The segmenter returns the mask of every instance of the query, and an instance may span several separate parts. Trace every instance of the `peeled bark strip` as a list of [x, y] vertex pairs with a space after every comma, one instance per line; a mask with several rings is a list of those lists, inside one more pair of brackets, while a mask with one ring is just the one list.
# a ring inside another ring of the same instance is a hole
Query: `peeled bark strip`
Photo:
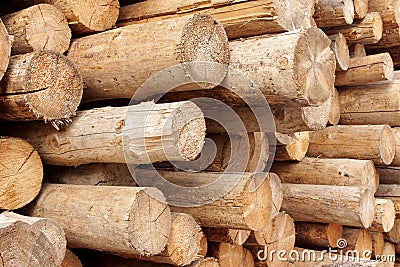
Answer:
[[[229, 61], [229, 51], [227, 37], [223, 28], [212, 16], [203, 14], [169, 19], [157, 22], [132, 25], [77, 39], [73, 41], [67, 55], [78, 67], [86, 86], [84, 97], [85, 101], [115, 98], [131, 98], [146, 80], [161, 71], [181, 63], [202, 62], [219, 63], [225, 66]], [[171, 82], [175, 82], [174, 87], [185, 82], [191, 82], [188, 86], [192, 89], [202, 89], [206, 87], [213, 87], [221, 82], [226, 74], [226, 67], [214, 67], [199, 63], [198, 65], [193, 64], [186, 66], [175, 67], [175, 72]], [[157, 82], [160, 88], [151, 88], [152, 92], [141, 92], [140, 97], [146, 98], [150, 96], [165, 92], [165, 79]], [[211, 79], [211, 85], [197, 82], [204, 82], [205, 78]]]
[[249, 237], [251, 233], [252, 232], [248, 230], [232, 229], [227, 229], [215, 228], [203, 227], [203, 229], [204, 233], [207, 238], [208, 241], [222, 243], [227, 243], [237, 245], [243, 245]]
[[9, 64], [9, 61], [11, 53], [11, 38], [8, 33], [2, 21], [0, 19], [0, 81], [2, 78], [6, 71]]
[[29, 143], [23, 140], [15, 138], [2, 137], [0, 140], [0, 161], [2, 165], [0, 169], [0, 209], [9, 210], [13, 210], [21, 208], [28, 204], [36, 197], [40, 190], [42, 184], [43, 174], [43, 169], [42, 162], [38, 153]]
[[3, 22], [9, 34], [14, 36], [12, 48], [12, 54], [20, 54], [29, 53], [38, 50], [50, 50], [61, 53], [61, 54], [68, 50], [71, 38], [71, 32], [64, 14], [55, 6], [47, 4], [39, 4], [17, 12], [2, 17]]
[[[335, 64], [334, 54], [329, 48], [331, 41], [320, 29], [315, 28], [311, 28], [306, 30], [287, 33], [266, 37], [266, 36], [250, 38], [245, 40], [231, 41], [230, 43], [231, 55], [230, 66], [238, 70], [248, 76], [258, 87], [264, 94], [268, 100], [278, 98], [292, 100], [302, 105], [309, 106], [318, 106], [325, 102], [330, 98], [331, 88], [333, 88]], [[283, 42], [286, 46], [281, 46]]]
[[336, 224], [366, 228], [370, 227], [374, 219], [375, 208], [373, 192], [369, 190], [364, 190], [357, 187], [344, 187], [320, 185], [286, 184], [282, 184], [284, 199], [282, 205], [282, 210], [287, 212], [296, 221], [302, 221], [324, 223], [336, 223]]
[[162, 252], [167, 243], [171, 225], [171, 216], [170, 211], [161, 192], [154, 188], [125, 187], [107, 186], [102, 187], [90, 186], [45, 184], [42, 189], [41, 193], [34, 203], [27, 212], [32, 216], [49, 218], [58, 222], [65, 232], [69, 247], [74, 248], [85, 248], [110, 252], [126, 256], [154, 255]]
[[381, 255], [383, 250], [385, 241], [384, 238], [384, 234], [381, 232], [368, 231], [371, 237], [372, 245], [372, 257], [376, 258], [377, 255]]
[[50, 127], [46, 127], [38, 123], [26, 124], [14, 127], [9, 127], [10, 134], [18, 132], [32, 144], [37, 149], [44, 162], [48, 164], [68, 166], [76, 166], [89, 163], [117, 163], [148, 164], [152, 162], [175, 160], [185, 160], [194, 159], [201, 151], [205, 136], [205, 123], [203, 114], [198, 106], [190, 101], [163, 104], [156, 104], [149, 102], [127, 107], [107, 107], [78, 112], [73, 122], [65, 130], [57, 131]]
[[354, 18], [358, 19], [362, 19], [363, 18], [367, 15], [369, 7], [369, 0], [354, 0], [354, 4], [355, 14]]
[[[359, 85], [374, 82], [389, 80], [393, 78], [394, 67], [393, 66], [393, 61], [389, 53], [384, 53], [380, 54], [370, 55], [363, 58], [351, 58], [349, 68], [346, 72], [342, 71], [337, 71], [336, 74], [335, 86]], [[368, 71], [368, 75], [364, 74]]]
[[315, 247], [326, 248], [330, 247], [335, 248], [337, 247], [338, 240], [342, 238], [342, 234], [343, 228], [341, 225], [333, 224], [326, 224], [314, 223], [300, 222], [296, 224], [296, 246], [305, 247]]
[[82, 267], [81, 261], [80, 260], [71, 250], [67, 249], [65, 255], [65, 257], [61, 265], [61, 267]]
[[339, 33], [343, 34], [349, 44], [361, 43], [366, 44], [374, 44], [380, 41], [382, 37], [383, 32], [383, 28], [381, 15], [377, 12], [372, 12], [367, 14], [363, 20], [356, 22], [349, 26], [345, 26], [336, 28], [330, 28], [325, 30], [328, 35], [333, 35]]
[[280, 142], [278, 137], [278, 142], [275, 153], [274, 161], [301, 161], [306, 155], [308, 149], [309, 143], [309, 132], [298, 132], [294, 133], [292, 138], [289, 138], [292, 140], [287, 140], [287, 142], [283, 141], [284, 142]]
[[354, 15], [354, 4], [353, 0], [317, 0], [316, 3], [314, 17], [315, 21], [319, 27], [328, 27], [339, 26], [353, 23]]
[[0, 215], [0, 253], [2, 266], [57, 266], [59, 265], [55, 250], [53, 245], [39, 229], [27, 223], [15, 219], [9, 218], [1, 214]]
[[348, 68], [350, 63], [350, 59], [349, 48], [345, 37], [341, 32], [337, 34], [329, 37], [332, 41], [331, 48], [334, 52], [336, 57], [336, 68], [340, 68], [341, 70], [346, 71]]
[[310, 132], [310, 142], [307, 156], [311, 157], [334, 158], [346, 158], [371, 160], [378, 165], [388, 165], [393, 161], [395, 154], [395, 148], [396, 144], [394, 134], [389, 125], [363, 125], [358, 126], [354, 125], [348, 126], [342, 125], [338, 125], [314, 132]]
[[338, 125], [340, 121], [341, 115], [340, 109], [341, 109], [340, 105], [339, 92], [334, 87], [332, 90], [331, 107], [328, 118], [328, 124], [333, 126]]
[[1, 91], [0, 96], [0, 119], [5, 120], [37, 120], [39, 119], [52, 122], [55, 126], [69, 120], [74, 115], [79, 104], [80, 104], [83, 92], [83, 86], [82, 79], [75, 65], [67, 58], [61, 54], [49, 51], [41, 51], [11, 57], [8, 69], [0, 84]]
[[[387, 166], [385, 167], [380, 167], [378, 168], [380, 179], [380, 183], [383, 184], [400, 184], [400, 168], [396, 167]], [[379, 185], [382, 186], [384, 185]]]
[[260, 35], [268, 33], [276, 33], [310, 27], [312, 23], [312, 15], [314, 12], [313, 2], [301, 0], [279, 1], [275, 0], [237, 1], [224, 0], [216, 1], [189, 0], [184, 2], [175, 0], [166, 2], [164, 1], [151, 0], [122, 7], [118, 21], [118, 27], [132, 24], [163, 20], [163, 19], [196, 13], [206, 13], [215, 17], [224, 27], [230, 39]]
[[371, 237], [369, 233], [366, 229], [357, 229], [344, 227], [343, 230], [343, 234], [342, 232], [343, 239], [347, 241], [347, 245], [345, 248], [346, 252], [348, 250], [354, 250], [359, 252], [361, 258], [371, 258], [372, 254], [372, 242]]
[[385, 1], [375, 0], [369, 0], [368, 6], [369, 12], [379, 12], [381, 15], [383, 22], [384, 27], [385, 29], [398, 27], [400, 24], [400, 18], [399, 14], [400, 6], [400, 2], [396, 0], [389, 0]]
[[375, 218], [371, 226], [370, 230], [375, 231], [384, 232], [388, 232], [393, 228], [396, 214], [394, 204], [390, 199], [384, 199], [376, 198], [375, 201]]
[[221, 267], [233, 267], [237, 266], [246, 267], [254, 267], [254, 260], [251, 252], [246, 249], [242, 246], [225, 243], [211, 243], [210, 245], [209, 252], [210, 256], [217, 258]]
[[44, 218], [40, 218], [24, 216], [11, 212], [3, 212], [1, 215], [9, 219], [21, 221], [29, 224], [41, 231], [52, 245], [55, 254], [56, 266], [60, 266], [65, 256], [67, 243], [63, 229], [59, 225], [56, 221], [50, 219]]

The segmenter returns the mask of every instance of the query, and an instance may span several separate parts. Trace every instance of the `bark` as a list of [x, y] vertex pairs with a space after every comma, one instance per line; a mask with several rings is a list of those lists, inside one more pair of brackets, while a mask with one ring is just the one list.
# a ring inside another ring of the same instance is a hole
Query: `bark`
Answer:
[[339, 26], [353, 23], [354, 15], [354, 4], [353, 0], [317, 0], [316, 3], [314, 18], [319, 28], [320, 27], [328, 27]]
[[227, 229], [215, 228], [203, 227], [203, 229], [204, 233], [207, 238], [208, 241], [222, 243], [227, 243], [235, 245], [243, 245], [249, 237], [251, 233], [252, 232], [248, 230], [232, 229]]
[[395, 146], [395, 151], [396, 149], [394, 160], [392, 162], [391, 166], [393, 166], [400, 167], [400, 128], [393, 128], [394, 135], [395, 137], [395, 141], [396, 145]]
[[342, 238], [342, 234], [343, 228], [341, 225], [333, 224], [326, 224], [314, 223], [300, 222], [296, 224], [296, 246], [302, 247], [325, 248], [331, 247], [332, 248], [336, 248], [338, 244], [338, 240]]
[[336, 59], [336, 68], [345, 71], [349, 68], [350, 61], [350, 57], [349, 48], [345, 37], [342, 33], [338, 33], [338, 34], [328, 37], [332, 40], [331, 48], [334, 53], [335, 53]]
[[274, 161], [299, 161], [303, 160], [306, 155], [308, 149], [309, 143], [309, 132], [298, 132], [294, 133], [292, 138], [289, 138], [292, 140], [287, 140], [287, 142], [279, 143], [279, 137], [278, 142], [275, 153]]

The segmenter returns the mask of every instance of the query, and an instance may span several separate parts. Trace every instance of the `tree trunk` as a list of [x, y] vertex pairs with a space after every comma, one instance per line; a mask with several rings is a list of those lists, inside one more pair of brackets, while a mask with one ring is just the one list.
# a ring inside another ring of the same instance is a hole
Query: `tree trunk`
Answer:
[[211, 15], [221, 22], [225, 29], [229, 38], [232, 39], [260, 35], [268, 33], [276, 33], [310, 27], [312, 23], [312, 15], [314, 11], [313, 1], [298, 0], [280, 1], [275, 0], [237, 1], [224, 0], [215, 2], [211, 1], [189, 0], [184, 2], [175, 0], [166, 2], [162, 1], [151, 0], [122, 7], [118, 21], [118, 26], [123, 26], [140, 23], [163, 20], [163, 19], [196, 13], [206, 13]]
[[5, 120], [40, 120], [51, 121], [56, 127], [56, 125], [69, 120], [74, 115], [77, 108], [81, 101], [83, 90], [83, 86], [81, 76], [76, 68], [69, 59], [58, 53], [47, 51], [35, 52], [11, 57], [8, 69], [0, 84], [1, 91], [0, 98], [0, 119]]
[[317, 0], [315, 8], [314, 19], [318, 26], [322, 28], [327, 27], [339, 26], [353, 23], [354, 15], [354, 5], [353, 0]]
[[345, 71], [349, 68], [350, 61], [350, 57], [349, 48], [345, 37], [342, 33], [338, 33], [338, 34], [328, 37], [332, 40], [331, 48], [334, 53], [335, 53], [336, 59], [336, 68]]
[[15, 138], [1, 137], [0, 140], [0, 160], [2, 167], [0, 170], [0, 210], [15, 210], [23, 207], [32, 201], [38, 194], [41, 188], [43, 176], [43, 171], [42, 162], [38, 153], [30, 144], [23, 140]]
[[396, 214], [394, 203], [389, 199], [384, 199], [376, 198], [375, 201], [375, 218], [369, 230], [381, 232], [388, 232], [393, 228]]
[[8, 68], [12, 44], [11, 46], [12, 41], [12, 37], [10, 36], [9, 35], [2, 21], [0, 19], [0, 80], [2, 79], [7, 69]]
[[[337, 71], [335, 85], [337, 86], [360, 85], [375, 82], [389, 80], [393, 79], [393, 71], [394, 73], [393, 63], [392, 59], [389, 53], [384, 53], [378, 54], [371, 55], [361, 58], [351, 58], [349, 68], [346, 72], [342, 71]], [[367, 71], [369, 75], [364, 75]]]
[[[380, 179], [380, 183], [383, 184], [400, 184], [400, 168], [396, 167], [387, 166], [385, 167], [380, 167], [378, 168]], [[382, 186], [384, 185], [379, 185]]]
[[[309, 132], [298, 132], [293, 134], [289, 140], [279, 140], [283, 138], [277, 137], [277, 141], [278, 141], [275, 153], [274, 161], [301, 161], [305, 156], [307, 152], [309, 143]], [[278, 134], [281, 136], [283, 134]]]
[[31, 216], [44, 217], [57, 221], [64, 230], [66, 235], [69, 247], [74, 248], [86, 248], [110, 252], [126, 256], [152, 255], [161, 253], [167, 243], [171, 225], [171, 218], [170, 211], [161, 192], [154, 188], [124, 187], [109, 186], [105, 187], [48, 184], [43, 187], [40, 195], [27, 211]]
[[275, 162], [270, 170], [277, 173], [283, 183], [304, 184], [324, 185], [347, 186], [352, 186], [357, 187], [375, 192], [379, 184], [379, 175], [372, 161], [368, 160], [337, 159], [308, 158], [308, 157], [297, 163], [283, 163]]
[[2, 17], [3, 22], [10, 35], [14, 36], [12, 48], [12, 54], [20, 54], [29, 53], [38, 50], [50, 50], [61, 53], [61, 54], [68, 50], [71, 39], [71, 32], [64, 14], [59, 9], [52, 5], [44, 4], [39, 4], [17, 12]]
[[208, 241], [222, 243], [227, 243], [237, 245], [243, 245], [249, 237], [251, 233], [252, 232], [248, 230], [232, 229], [227, 229], [203, 227], [203, 229], [204, 233], [207, 238]]
[[339, 225], [331, 223], [332, 224], [309, 223], [305, 222], [297, 222], [295, 228], [296, 226], [296, 246], [305, 247], [313, 247], [326, 248], [330, 247], [333, 248], [337, 248], [338, 244], [338, 240], [342, 238], [343, 226]]
[[[166, 88], [165, 77], [153, 76], [159, 72], [168, 68], [173, 67], [170, 71], [174, 72], [172, 79], [168, 71], [169, 86], [175, 87], [180, 85], [176, 90], [213, 88], [223, 80], [226, 74], [226, 66], [215, 66], [216, 62], [225, 65], [229, 63], [229, 54], [228, 41], [224, 29], [215, 19], [208, 15], [199, 14], [192, 16], [187, 16], [165, 20], [159, 22], [131, 25], [97, 34], [75, 39], [72, 43], [67, 56], [77, 65], [86, 86], [84, 97], [85, 101], [115, 98], [131, 98], [150, 77], [155, 78], [149, 83], [156, 83], [147, 88], [143, 87], [135, 97], [137, 101], [165, 92], [170, 88]], [[187, 86], [180, 87], [187, 82]], [[180, 63], [184, 65], [175, 66]]]
[[352, 250], [354, 251], [358, 251], [360, 255], [361, 258], [371, 258], [372, 246], [372, 242], [371, 237], [369, 233], [366, 229], [357, 229], [344, 227], [343, 230], [342, 235], [344, 240], [346, 240], [347, 244], [347, 246], [343, 249], [346, 251]]
[[363, 190], [357, 187], [346, 187], [319, 185], [283, 184], [283, 191], [284, 199], [282, 205], [282, 210], [287, 212], [296, 221], [302, 221], [324, 223], [334, 223], [343, 225], [368, 228], [372, 224], [374, 217], [375, 209], [373, 192], [367, 190]]
[[61, 265], [61, 267], [82, 267], [81, 261], [80, 260], [71, 250], [67, 249], [65, 255], [65, 257]]
[[148, 164], [152, 162], [175, 160], [192, 160], [201, 152], [205, 136], [205, 123], [203, 114], [198, 106], [190, 101], [166, 104], [156, 104], [149, 102], [127, 107], [107, 107], [78, 112], [73, 122], [65, 130], [57, 131], [50, 127], [46, 127], [38, 123], [10, 126], [7, 130], [9, 134], [18, 133], [25, 138], [37, 149], [44, 162], [48, 164], [68, 166], [76, 166], [89, 163], [115, 163]]
[[341, 125], [337, 126], [333, 126], [316, 132], [310, 132], [310, 140], [309, 149], [307, 155], [310, 157], [335, 158], [344, 158], [372, 160], [378, 165], [388, 165], [393, 161], [395, 154], [395, 139], [392, 129], [387, 125], [366, 125], [358, 126], [354, 125], [348, 126]]
[[354, 0], [354, 4], [355, 14], [354, 18], [358, 19], [362, 19], [367, 15], [369, 7], [369, 0]]
[[375, 258], [376, 258], [377, 255], [381, 255], [383, 251], [385, 241], [384, 240], [384, 234], [381, 232], [368, 231], [371, 237], [372, 245], [372, 257]]
[[234, 267], [238, 266], [245, 267], [254, 267], [254, 260], [252, 254], [246, 249], [242, 246], [225, 243], [211, 243], [210, 245], [209, 252], [210, 256], [217, 258], [221, 267]]
[[399, 13], [400, 7], [400, 2], [393, 0], [382, 1], [378, 0], [369, 0], [368, 6], [369, 12], [379, 12], [381, 15], [383, 22], [384, 27], [385, 29], [394, 28], [398, 27], [400, 24], [400, 17]]

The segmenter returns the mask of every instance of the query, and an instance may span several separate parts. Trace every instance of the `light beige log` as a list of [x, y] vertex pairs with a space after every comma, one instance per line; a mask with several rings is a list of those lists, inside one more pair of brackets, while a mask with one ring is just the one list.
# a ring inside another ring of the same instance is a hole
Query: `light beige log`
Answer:
[[[163, 70], [174, 66], [174, 76], [169, 83], [176, 87], [185, 82], [191, 83], [186, 86], [181, 86], [176, 90], [185, 88], [196, 89], [213, 87], [221, 82], [226, 74], [226, 68], [222, 66], [195, 64], [175, 66], [180, 63], [199, 62], [205, 62], [225, 64], [229, 63], [229, 53], [227, 37], [223, 28], [214, 18], [208, 15], [200, 14], [192, 16], [187, 16], [165, 20], [158, 22], [131, 25], [73, 40], [67, 55], [78, 67], [86, 86], [84, 97], [85, 101], [115, 98], [131, 98], [142, 84], [154, 75]], [[141, 97], [146, 98], [166, 91], [165, 79], [161, 78], [155, 81], [160, 88], [150, 88], [145, 92], [141, 91]], [[204, 84], [207, 79], [211, 79], [212, 84]]]
[[71, 32], [64, 14], [55, 6], [47, 4], [39, 4], [17, 12], [2, 17], [3, 22], [8, 31], [14, 38], [12, 48], [12, 54], [18, 54], [29, 53], [38, 50], [50, 50], [61, 53], [61, 54], [68, 50], [71, 38]]
[[334, 87], [332, 90], [331, 105], [330, 111], [328, 117], [328, 124], [333, 126], [338, 125], [340, 121], [341, 115], [340, 108], [341, 110], [339, 96], [338, 89], [337, 91]]
[[349, 250], [353, 250], [358, 251], [361, 258], [371, 258], [372, 254], [372, 242], [371, 237], [369, 233], [366, 229], [360, 228], [361, 229], [343, 227], [343, 234], [342, 232], [343, 239], [347, 241], [347, 245], [344, 250], [348, 251]]
[[122, 7], [118, 21], [118, 27], [132, 24], [163, 20], [168, 18], [191, 14], [200, 12], [210, 14], [216, 18], [224, 27], [230, 39], [266, 34], [267, 33], [276, 33], [310, 27], [312, 23], [312, 15], [314, 12], [313, 2], [301, 0], [279, 1], [274, 0], [238, 1], [223, 0], [215, 1], [211, 0], [203, 1], [199, 0], [171, 1], [161, 1], [151, 0]]
[[9, 210], [13, 210], [21, 208], [28, 204], [36, 197], [40, 190], [42, 184], [43, 174], [43, 169], [42, 162], [38, 153], [29, 143], [21, 139], [4, 137], [0, 137], [0, 161], [2, 166], [0, 169], [0, 209]]
[[388, 29], [384, 28], [381, 40], [377, 43], [368, 45], [367, 48], [368, 50], [383, 49], [387, 49], [399, 45], [400, 41], [400, 29], [397, 25], [397, 27]]
[[246, 249], [242, 246], [225, 243], [211, 243], [210, 245], [209, 252], [210, 256], [217, 258], [221, 267], [233, 267], [237, 266], [246, 267], [250, 267], [254, 266], [254, 260], [252, 255], [250, 251]]
[[283, 184], [282, 183], [284, 199], [282, 205], [282, 210], [287, 212], [296, 221], [301, 221], [325, 223], [333, 223], [350, 226], [361, 227], [370, 227], [374, 219], [375, 208], [373, 192], [350, 186], [345, 187], [321, 185], [284, 184]]
[[34, 226], [16, 219], [10, 218], [0, 214], [0, 246], [1, 262], [2, 266], [58, 266], [59, 264], [55, 249], [52, 244], [47, 238], [44, 233]]
[[334, 223], [329, 224], [311, 223], [302, 222], [298, 222], [295, 226], [296, 230], [296, 246], [307, 247], [314, 247], [329, 248], [327, 247], [336, 248], [337, 246], [338, 240], [342, 238], [342, 234], [343, 228], [341, 225], [333, 224]]
[[[351, 58], [349, 68], [346, 72], [342, 71], [337, 71], [335, 85], [338, 86], [359, 85], [374, 82], [389, 80], [393, 79], [393, 74], [394, 68], [392, 59], [389, 53], [381, 53], [367, 56], [362, 58]], [[369, 75], [364, 75], [367, 71]]]
[[389, 199], [385, 199], [377, 198], [375, 200], [375, 217], [373, 222], [370, 228], [370, 230], [374, 231], [383, 232], [388, 232], [393, 228], [396, 214], [395, 209], [394, 203]]
[[[291, 136], [290, 140], [284, 141], [277, 137], [277, 141], [278, 141], [275, 153], [274, 161], [301, 161], [305, 156], [307, 152], [309, 143], [309, 132], [297, 132]], [[284, 142], [278, 142], [282, 140]]]
[[82, 97], [83, 91], [82, 79], [75, 65], [67, 58], [59, 53], [48, 51], [41, 51], [11, 57], [9, 66], [5, 75], [0, 83], [2, 87], [2, 93], [0, 96], [0, 119], [5, 120], [41, 120], [50, 121], [55, 126], [64, 122], [68, 122], [75, 113]]
[[350, 51], [350, 57], [353, 58], [362, 58], [367, 56], [365, 48], [365, 45], [360, 43], [355, 43], [357, 44], [352, 45], [349, 47]]
[[341, 32], [337, 34], [329, 37], [332, 41], [331, 48], [334, 52], [336, 57], [336, 68], [340, 68], [340, 69], [345, 71], [348, 69], [350, 62], [350, 57], [349, 48], [345, 37]]
[[171, 216], [170, 211], [161, 192], [154, 188], [125, 187], [107, 186], [101, 187], [91, 186], [69, 185], [45, 184], [40, 194], [27, 213], [32, 216], [49, 218], [58, 222], [65, 232], [69, 248], [86, 248], [110, 252], [126, 256], [136, 255], [137, 256], [161, 253], [167, 243], [171, 225]]
[[396, 252], [395, 251], [395, 245], [389, 242], [385, 242], [384, 245], [383, 250], [381, 255], [377, 256], [377, 259], [383, 262], [382, 266], [387, 267], [394, 267], [395, 265]]
[[307, 157], [300, 162], [296, 163], [283, 163], [275, 162], [272, 167], [271, 170], [279, 175], [283, 183], [304, 184], [324, 185], [347, 186], [352, 186], [373, 191], [374, 193], [377, 189], [379, 184], [379, 175], [372, 161], [368, 160], [340, 159], [334, 159], [312, 158]]
[[348, 126], [342, 125], [338, 125], [314, 132], [310, 132], [310, 140], [309, 149], [307, 155], [311, 157], [334, 158], [372, 159], [376, 165], [388, 165], [393, 161], [395, 152], [395, 141], [392, 129], [387, 125], [366, 125], [358, 126], [354, 125]]
[[353, 23], [354, 15], [354, 4], [353, 0], [317, 0], [315, 8], [314, 18], [319, 28], [320, 27], [328, 27], [339, 26]]
[[248, 230], [232, 229], [213, 228], [207, 227], [202, 227], [203, 231], [208, 241], [222, 243], [227, 243], [237, 245], [243, 245], [249, 237], [251, 233], [252, 232]]
[[7, 129], [11, 135], [18, 132], [31, 143], [37, 149], [44, 162], [48, 164], [68, 166], [76, 166], [89, 163], [120, 163], [147, 164], [153, 162], [172, 160], [185, 160], [194, 159], [201, 151], [205, 136], [205, 123], [203, 114], [198, 106], [190, 101], [162, 104], [156, 104], [149, 102], [127, 107], [107, 107], [78, 112], [72, 123], [65, 129], [58, 131], [50, 127], [46, 127], [38, 123], [20, 125]]
[[387, 166], [385, 167], [379, 167], [378, 170], [380, 178], [380, 183], [383, 184], [400, 184], [400, 168], [396, 167]]
[[372, 246], [372, 257], [375, 258], [377, 254], [378, 255], [381, 255], [383, 250], [385, 241], [384, 238], [384, 234], [381, 232], [369, 231], [369, 235], [371, 236]]
[[65, 257], [61, 265], [61, 267], [82, 267], [81, 261], [80, 260], [71, 250], [67, 249], [65, 255]]
[[6, 71], [9, 64], [9, 61], [11, 53], [11, 47], [12, 37], [10, 37], [2, 21], [0, 19], [0, 80], [2, 79], [4, 74]]
[[361, 19], [363, 18], [367, 15], [369, 7], [369, 0], [354, 0], [355, 18], [357, 19]]
[[395, 138], [396, 145], [395, 147], [396, 151], [394, 159], [391, 165], [391, 166], [395, 166], [400, 167], [400, 128], [393, 128], [393, 130]]
[[368, 7], [369, 12], [379, 12], [381, 15], [383, 22], [384, 27], [385, 29], [398, 27], [400, 23], [399, 8], [400, 10], [400, 2], [393, 0], [382, 1], [378, 0], [369, 0]]

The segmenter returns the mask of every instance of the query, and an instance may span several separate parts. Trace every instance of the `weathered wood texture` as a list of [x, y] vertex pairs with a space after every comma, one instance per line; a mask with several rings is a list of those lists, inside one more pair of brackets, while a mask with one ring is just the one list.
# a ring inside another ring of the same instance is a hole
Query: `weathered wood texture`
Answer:
[[381, 232], [369, 231], [369, 235], [371, 236], [372, 246], [372, 257], [376, 258], [377, 255], [381, 255], [383, 250], [385, 241], [384, 238], [384, 234]]
[[360, 58], [365, 57], [367, 56], [365, 48], [365, 45], [360, 43], [355, 43], [357, 44], [352, 45], [349, 47], [350, 53], [350, 57], [353, 58]]
[[55, 6], [47, 4], [39, 4], [17, 12], [2, 17], [3, 22], [9, 34], [13, 36], [12, 54], [18, 54], [29, 53], [38, 50], [51, 50], [56, 52], [63, 53], [68, 50], [71, 39], [71, 32], [64, 14]]
[[234, 229], [225, 229], [217, 228], [203, 227], [203, 229], [204, 233], [207, 238], [208, 241], [222, 243], [227, 243], [237, 245], [243, 245], [249, 237], [251, 233], [252, 232], [248, 230]]
[[377, 198], [375, 200], [375, 217], [373, 222], [369, 230], [383, 232], [388, 232], [393, 228], [396, 214], [395, 209], [394, 203], [389, 199], [385, 199]]
[[361, 19], [365, 17], [367, 15], [369, 7], [369, 0], [353, 0], [354, 4], [355, 18], [357, 19]]
[[[169, 19], [158, 22], [131, 25], [100, 33], [76, 39], [72, 43], [67, 55], [78, 67], [86, 87], [84, 97], [85, 101], [115, 98], [131, 98], [144, 82], [154, 75], [163, 70], [174, 66], [174, 76], [170, 82], [176, 87], [186, 82], [192, 82], [187, 86], [196, 88], [213, 87], [222, 81], [226, 74], [226, 67], [209, 66], [203, 63], [175, 66], [180, 63], [199, 62], [208, 62], [224, 64], [228, 64], [229, 60], [228, 40], [223, 28], [213, 17], [203, 14]], [[140, 91], [143, 98], [165, 92], [165, 79], [160, 81], [155, 81], [160, 88], [149, 88], [146, 92]], [[213, 84], [204, 84], [206, 78], [211, 80]]]
[[337, 88], [333, 88], [332, 91], [331, 104], [330, 111], [328, 117], [328, 125], [335, 126], [339, 124], [341, 118], [341, 114], [340, 109], [341, 109], [340, 104], [339, 94], [338, 90], [335, 89]]
[[307, 155], [311, 157], [336, 158], [346, 158], [372, 160], [376, 165], [388, 165], [394, 160], [396, 143], [394, 134], [389, 125], [364, 125], [358, 126], [354, 125], [348, 126], [342, 125], [338, 125], [314, 132], [310, 132], [310, 141], [309, 148]]
[[219, 263], [221, 267], [232, 267], [237, 266], [246, 267], [250, 267], [254, 266], [254, 260], [252, 255], [250, 251], [246, 249], [242, 246], [225, 243], [211, 243], [209, 249], [209, 255], [218, 259]]
[[8, 33], [2, 21], [0, 19], [0, 79], [2, 79], [8, 67], [11, 53], [11, 46], [12, 38]]
[[81, 100], [83, 92], [83, 86], [82, 79], [75, 65], [67, 58], [59, 53], [48, 51], [39, 51], [26, 54], [18, 55], [11, 57], [8, 69], [0, 83], [0, 119], [5, 120], [43, 120], [52, 122], [55, 126], [69, 120], [74, 115]]
[[345, 71], [349, 68], [350, 60], [350, 54], [348, 45], [345, 36], [341, 33], [340, 33], [330, 36], [330, 38], [332, 41], [331, 48], [334, 53], [335, 53], [336, 59], [336, 68], [340, 68], [340, 69]]
[[341, 225], [333, 224], [308, 223], [306, 222], [299, 222], [295, 224], [296, 232], [296, 246], [301, 247], [308, 247], [317, 248], [315, 247], [324, 248], [329, 248], [327, 247], [336, 248], [337, 246], [338, 240], [342, 238], [342, 234], [343, 228]]
[[275, 153], [274, 161], [301, 161], [306, 155], [308, 149], [309, 143], [309, 132], [298, 132], [290, 135], [288, 140], [282, 140], [283, 137], [282, 134], [277, 134], [277, 145]]
[[317, 0], [316, 3], [314, 17], [316, 24], [320, 27], [328, 27], [339, 26], [353, 23], [354, 15], [354, 4], [353, 0]]
[[369, 12], [379, 12], [381, 15], [383, 21], [383, 25], [385, 29], [394, 28], [398, 27], [400, 23], [400, 18], [399, 14], [400, 6], [400, 2], [396, 0], [389, 0], [385, 1], [375, 0], [369, 0], [368, 7]]
[[30, 144], [23, 140], [15, 138], [1, 137], [0, 140], [0, 161], [2, 166], [0, 169], [0, 209], [9, 210], [13, 210], [24, 207], [35, 198], [39, 192], [42, 184], [43, 174], [43, 169], [42, 162], [38, 153]]
[[82, 264], [80, 260], [71, 250], [67, 249], [65, 255], [63, 262], [62, 261], [61, 267], [82, 267]]
[[395, 147], [396, 153], [395, 151], [395, 156], [391, 164], [391, 166], [393, 166], [400, 167], [400, 128], [396, 127], [397, 128], [393, 128], [393, 134], [394, 132], [396, 146]]
[[400, 168], [396, 167], [387, 166], [385, 167], [380, 167], [378, 168], [380, 179], [380, 183], [383, 184], [400, 184]]
[[360, 228], [360, 229], [343, 227], [343, 230], [342, 235], [343, 239], [347, 241], [347, 246], [343, 249], [346, 251], [353, 250], [358, 251], [361, 258], [371, 258], [372, 254], [372, 242], [371, 237], [369, 233], [366, 229]]
[[94, 186], [67, 185], [45, 184], [39, 196], [27, 211], [28, 215], [53, 219], [58, 222], [65, 232], [69, 248], [86, 248], [111, 252], [126, 256], [154, 255], [162, 252], [167, 243], [170, 232], [171, 222], [171, 216], [170, 211], [161, 192], [154, 188], [125, 187], [107, 186], [102, 187]]

